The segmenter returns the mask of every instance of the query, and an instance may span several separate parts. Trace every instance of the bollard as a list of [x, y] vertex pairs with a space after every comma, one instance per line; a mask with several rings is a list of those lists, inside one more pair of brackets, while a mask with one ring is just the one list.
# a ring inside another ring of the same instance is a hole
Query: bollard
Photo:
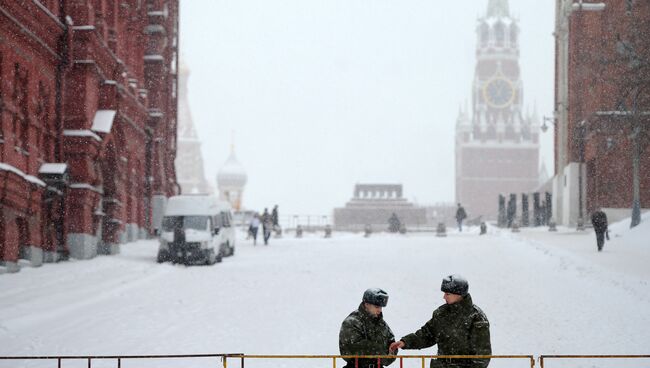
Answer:
[[407, 230], [405, 225], [403, 224], [401, 224], [399, 229], [399, 233], [402, 234], [406, 234]]
[[443, 222], [439, 222], [436, 229], [436, 236], [439, 237], [445, 237], [447, 236], [446, 231], [446, 227], [444, 223]]
[[584, 221], [582, 217], [579, 217], [577, 221], [577, 226], [576, 230], [579, 231], [584, 231], [585, 229]]
[[549, 221], [549, 228], [548, 230], [552, 232], [553, 232], [557, 231], [556, 224], [552, 219], [550, 220]]
[[297, 225], [296, 232], [296, 238], [302, 238], [303, 234], [303, 230], [301, 226], [302, 225]]
[[480, 227], [480, 234], [478, 235], [485, 235], [487, 232], [487, 226], [485, 222], [481, 222]]
[[364, 229], [364, 237], [370, 237], [370, 236], [372, 232], [372, 228], [370, 224], [367, 224]]
[[517, 233], [520, 232], [519, 225], [520, 224], [516, 221], [513, 221], [511, 227], [511, 229], [513, 233]]
[[327, 238], [331, 238], [332, 233], [332, 229], [330, 225], [329, 224], [325, 226], [324, 233], [324, 237]]
[[274, 238], [281, 238], [282, 236], [282, 229], [281, 227], [276, 225], [277, 226], [274, 226], [273, 230], [275, 234], [274, 233]]

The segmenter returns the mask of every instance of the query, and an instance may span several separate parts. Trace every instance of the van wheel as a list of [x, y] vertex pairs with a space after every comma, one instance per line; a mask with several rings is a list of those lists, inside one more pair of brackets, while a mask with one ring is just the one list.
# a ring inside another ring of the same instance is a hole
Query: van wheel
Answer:
[[222, 262], [223, 258], [222, 252], [219, 252], [217, 256], [216, 257], [216, 262], [218, 263]]
[[209, 265], [213, 265], [218, 262], [220, 262], [214, 252], [214, 250], [210, 249], [207, 254], [206, 264]]
[[235, 247], [233, 246], [231, 247], [230, 248], [230, 256], [234, 256], [235, 252]]
[[232, 256], [234, 253], [234, 247], [231, 247], [229, 242], [227, 242], [226, 245], [226, 249], [227, 251], [226, 256]]

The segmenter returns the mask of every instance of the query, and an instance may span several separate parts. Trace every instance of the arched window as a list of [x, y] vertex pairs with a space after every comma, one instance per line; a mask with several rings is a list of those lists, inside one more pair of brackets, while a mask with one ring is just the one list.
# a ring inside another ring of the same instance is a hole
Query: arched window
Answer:
[[485, 47], [488, 45], [489, 37], [489, 28], [487, 24], [483, 23], [480, 27], [479, 35], [480, 39], [480, 43], [481, 47]]
[[14, 63], [14, 81], [12, 97], [13, 103], [16, 109], [13, 115], [13, 127], [15, 136], [18, 140], [15, 145], [26, 152], [28, 147], [28, 109], [27, 86], [28, 78], [27, 71], [23, 70], [19, 63]]
[[503, 47], [505, 38], [505, 31], [503, 23], [499, 22], [497, 22], [494, 27], [495, 41], [495, 43], [497, 47]]
[[[0, 143], [1, 145], [4, 141], [3, 121], [2, 117], [4, 110], [4, 95], [2, 86], [0, 84]], [[0, 80], [5, 80], [3, 74], [3, 56], [1, 52], [0, 53]], [[0, 253], [0, 260], [2, 255]]]
[[518, 38], [517, 40], [518, 35], [518, 31], [516, 26], [512, 25], [510, 29], [510, 35], [509, 37], [511, 46], [515, 47], [517, 46]]

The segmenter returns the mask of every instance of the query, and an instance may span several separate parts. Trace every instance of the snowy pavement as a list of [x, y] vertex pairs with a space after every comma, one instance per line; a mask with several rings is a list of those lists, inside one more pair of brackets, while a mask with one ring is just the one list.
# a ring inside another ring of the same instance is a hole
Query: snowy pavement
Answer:
[[[606, 243], [604, 252], [596, 252], [593, 232], [579, 233], [565, 229], [553, 234], [543, 229], [524, 229], [518, 234], [492, 228], [486, 237], [473, 232], [451, 233], [444, 239], [428, 234], [391, 235], [378, 233], [367, 239], [358, 234], [336, 233], [331, 240], [308, 234], [304, 239], [273, 239], [269, 247], [239, 240], [237, 254], [210, 268], [155, 263], [157, 241], [149, 240], [124, 245], [120, 255], [99, 257], [89, 261], [71, 261], [0, 276], [0, 355], [73, 355], [231, 353], [262, 354], [338, 354], [338, 331], [342, 320], [358, 306], [363, 291], [369, 287], [382, 287], [391, 295], [383, 314], [397, 337], [414, 331], [427, 321], [433, 310], [443, 302], [439, 287], [442, 277], [456, 272], [468, 277], [473, 300], [485, 311], [491, 323], [493, 354], [649, 354], [650, 340], [650, 251], [644, 241], [650, 237], [649, 219], [632, 232], [612, 226], [612, 242]], [[401, 352], [405, 354], [435, 354], [435, 348]], [[490, 367], [506, 366], [494, 360]], [[312, 366], [332, 366], [329, 361]], [[518, 367], [526, 367], [528, 363], [519, 361]], [[2, 361], [0, 367], [14, 366]]]

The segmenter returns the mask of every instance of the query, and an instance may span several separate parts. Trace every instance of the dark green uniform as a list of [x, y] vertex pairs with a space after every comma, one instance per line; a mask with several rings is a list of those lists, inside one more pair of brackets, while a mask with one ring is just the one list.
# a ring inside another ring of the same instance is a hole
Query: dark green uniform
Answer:
[[[350, 314], [342, 323], [339, 336], [339, 346], [341, 355], [389, 355], [388, 346], [395, 341], [393, 333], [388, 325], [384, 320], [382, 315], [375, 317], [366, 311], [362, 302], [358, 309]], [[377, 368], [377, 359], [359, 359], [358, 368]], [[381, 365], [386, 366], [392, 363], [396, 358], [390, 359], [381, 359]], [[352, 368], [355, 367], [355, 359], [345, 359], [347, 363], [346, 367]]]
[[[401, 339], [405, 344], [403, 349], [422, 349], [438, 344], [438, 355], [491, 355], [491, 346], [488, 319], [481, 309], [473, 304], [471, 297], [469, 294], [460, 301], [454, 304], [446, 304], [441, 306], [433, 312], [432, 318], [416, 332], [405, 336]], [[485, 368], [489, 363], [489, 359], [432, 359], [430, 368], [447, 367], [457, 367]]]

